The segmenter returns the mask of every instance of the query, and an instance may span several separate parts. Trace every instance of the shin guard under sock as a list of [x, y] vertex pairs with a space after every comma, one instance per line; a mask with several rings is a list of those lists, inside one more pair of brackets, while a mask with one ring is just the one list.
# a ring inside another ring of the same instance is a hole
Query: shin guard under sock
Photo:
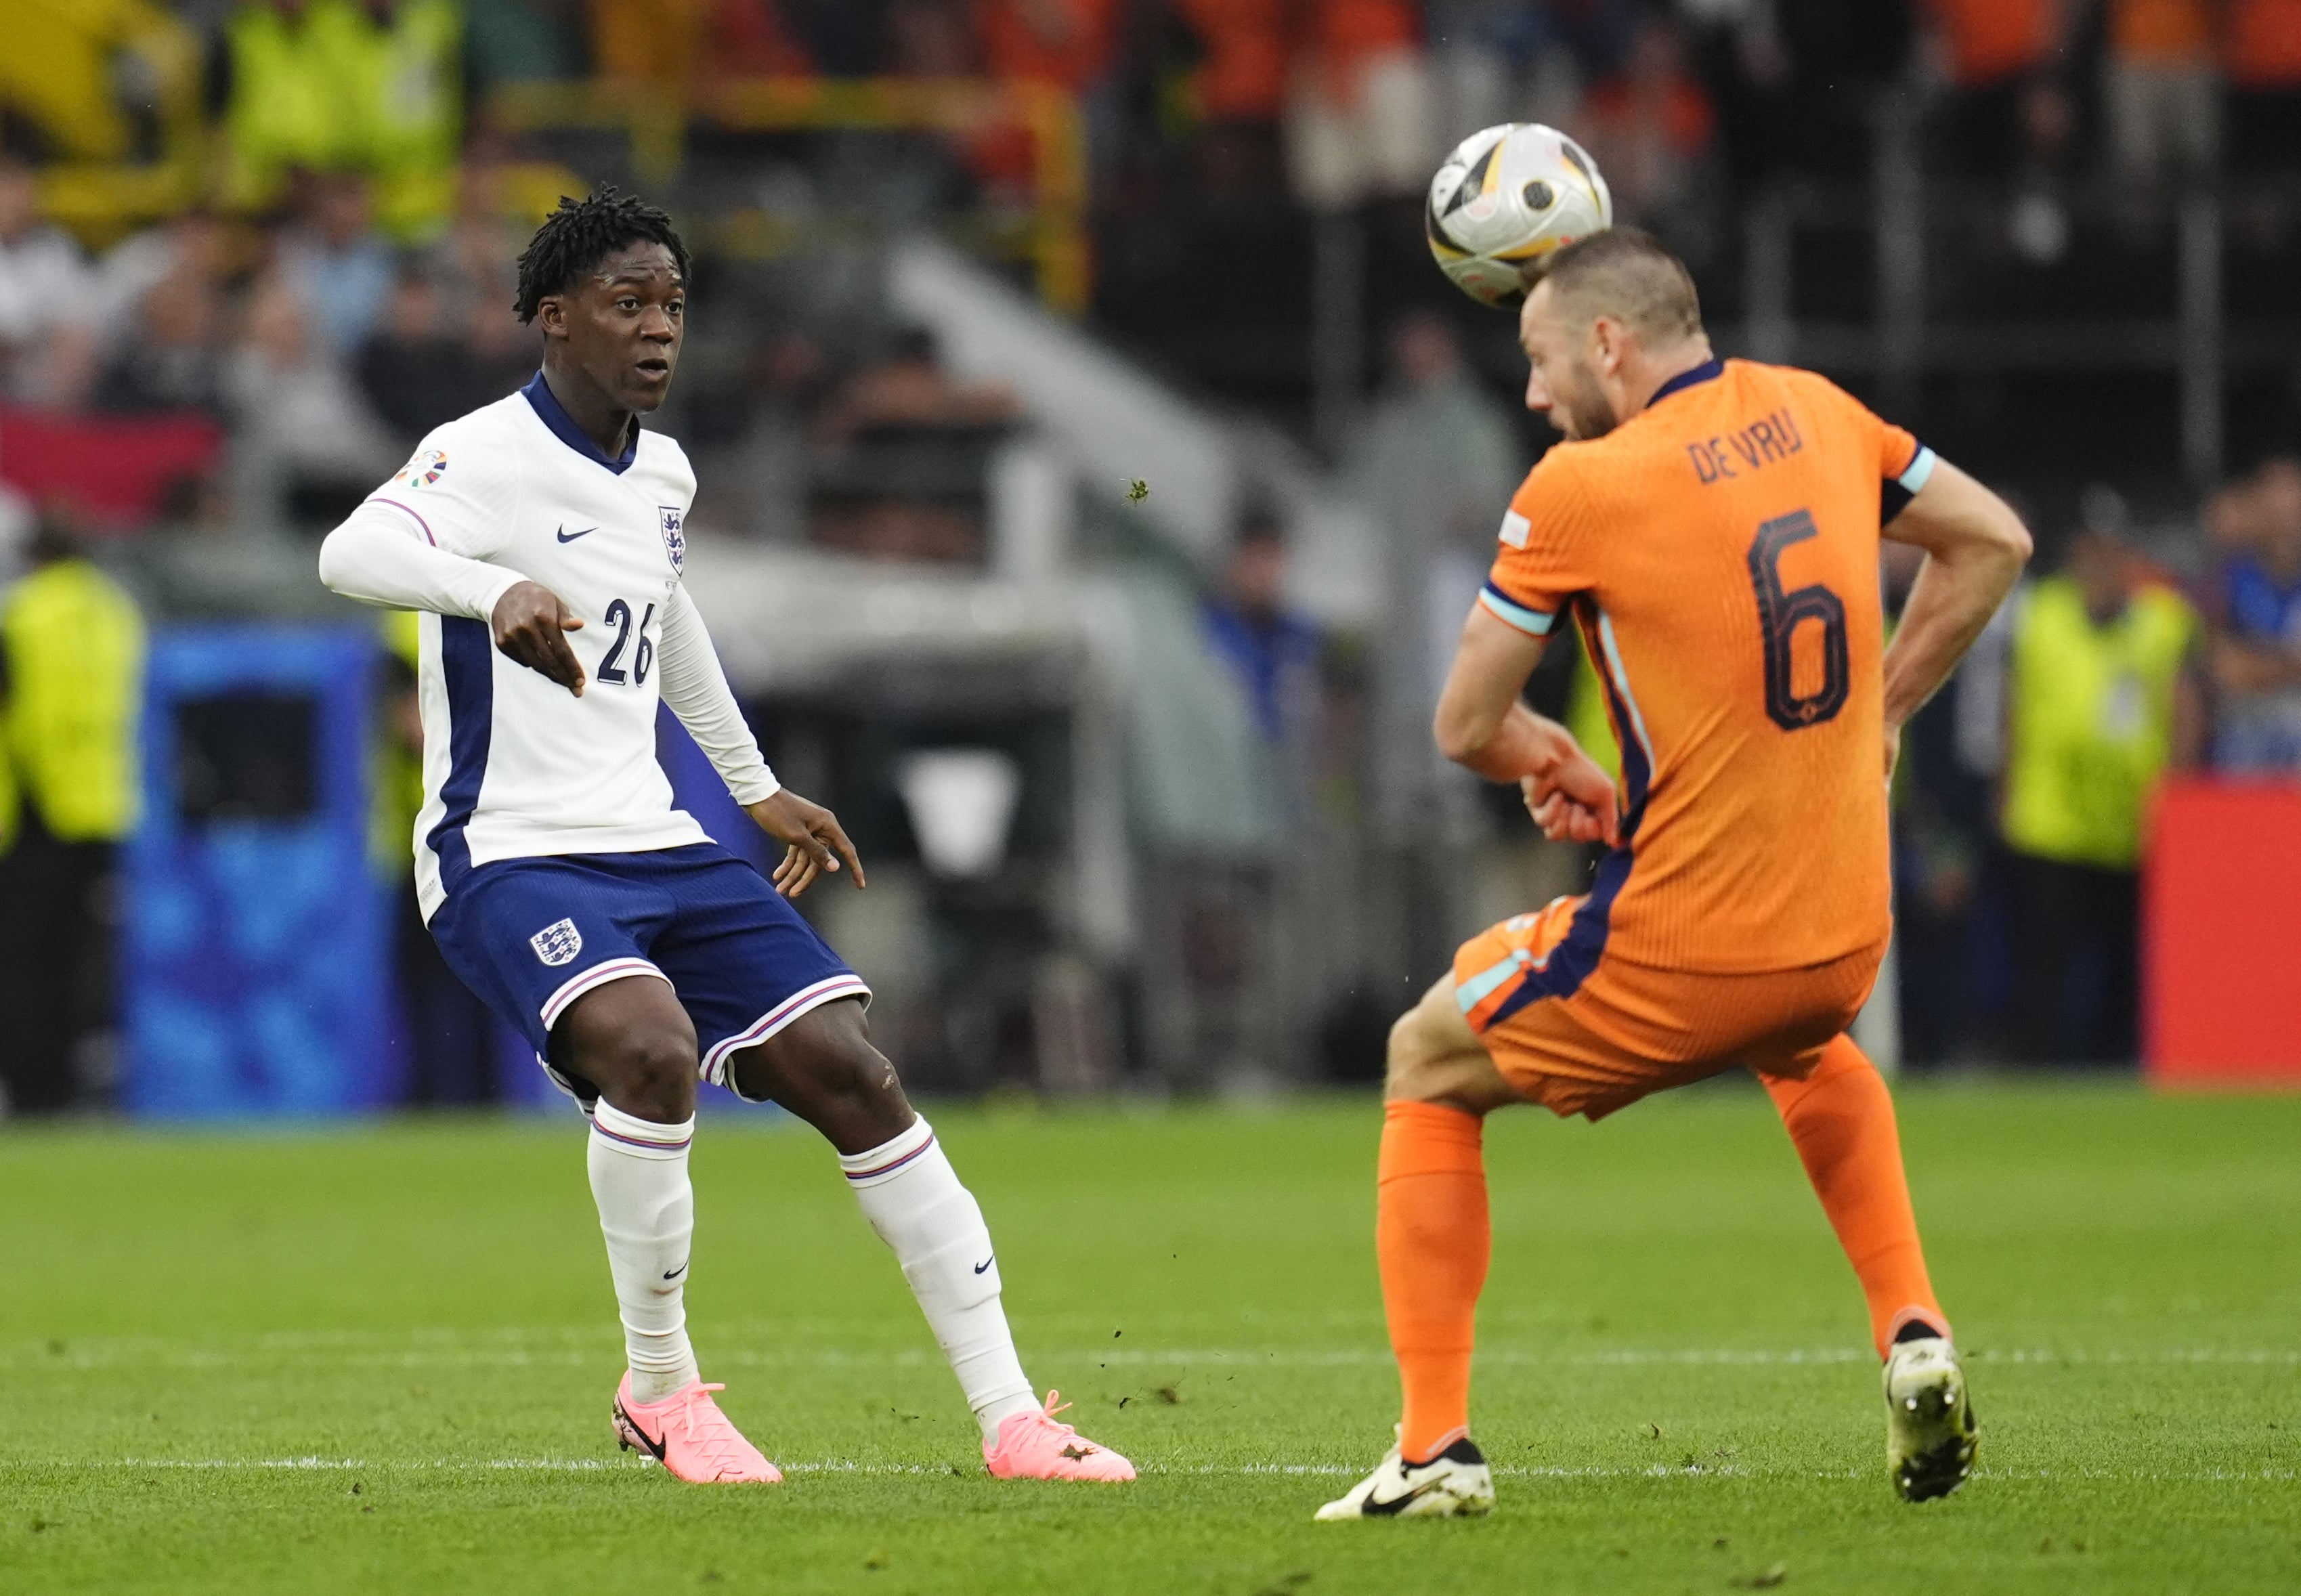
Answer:
[[1016, 1352], [1000, 1298], [1001, 1284], [992, 1242], [979, 1207], [958, 1177], [923, 1117], [892, 1140], [864, 1153], [841, 1157], [840, 1163], [868, 1222], [891, 1247], [989, 1442], [994, 1441], [1003, 1418], [1038, 1406]]
[[1387, 1323], [1403, 1389], [1401, 1450], [1409, 1460], [1425, 1461], [1466, 1432], [1476, 1308], [1488, 1269], [1491, 1235], [1482, 1148], [1483, 1122], [1478, 1116], [1451, 1107], [1416, 1100], [1387, 1103], [1378, 1164], [1376, 1246]]
[[693, 1205], [688, 1166], [694, 1120], [663, 1125], [623, 1113], [603, 1100], [597, 1103], [587, 1157], [590, 1184], [598, 1210], [626, 1339], [633, 1399], [643, 1403], [659, 1400], [699, 1378], [696, 1360], [684, 1328], [683, 1293], [691, 1247]]
[[1933, 1294], [1907, 1187], [1892, 1098], [1882, 1078], [1850, 1037], [1840, 1035], [1825, 1047], [1820, 1060], [1804, 1079], [1763, 1078], [1815, 1190], [1863, 1291], [1879, 1356], [1908, 1321], [1923, 1318], [1945, 1333], [1949, 1326]]

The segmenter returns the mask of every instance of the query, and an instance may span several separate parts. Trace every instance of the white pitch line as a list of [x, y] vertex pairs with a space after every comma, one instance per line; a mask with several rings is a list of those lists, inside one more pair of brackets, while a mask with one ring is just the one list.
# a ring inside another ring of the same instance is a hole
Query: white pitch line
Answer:
[[[6, 1466], [24, 1468], [138, 1470], [306, 1471], [383, 1474], [501, 1472], [568, 1473], [641, 1472], [654, 1465], [602, 1458], [410, 1459], [374, 1461], [314, 1457], [282, 1458], [117, 1458], [43, 1463], [18, 1458]], [[1764, 1470], [1735, 1464], [1686, 1466], [1656, 1463], [1635, 1466], [1496, 1465], [1493, 1473], [1502, 1477], [1562, 1479], [1751, 1479], [1772, 1475], [1820, 1479], [1862, 1479], [1866, 1471]], [[2060, 1469], [1976, 1469], [1975, 1478], [2024, 1481], [2089, 1480], [2178, 1483], [2285, 1482], [2301, 1478], [2301, 1471], [2288, 1468], [2134, 1471], [2091, 1468]], [[1348, 1477], [1362, 1472], [1363, 1466], [1336, 1463], [1142, 1465], [1145, 1477]], [[884, 1477], [952, 1475], [959, 1471], [950, 1463], [866, 1463], [849, 1460], [819, 1460], [782, 1464], [785, 1474]]]
[[[306, 1348], [292, 1351], [270, 1346], [175, 1349], [163, 1344], [111, 1341], [67, 1343], [61, 1352], [37, 1346], [0, 1352], [0, 1370], [87, 1370], [123, 1367], [193, 1370], [310, 1368], [582, 1368], [613, 1362], [615, 1349], [603, 1339], [596, 1349], [548, 1350], [479, 1346]], [[1482, 1349], [1476, 1356], [1481, 1366], [1812, 1366], [1871, 1363], [1875, 1356], [1865, 1348], [1719, 1349], [1611, 1349], [1556, 1353], [1519, 1346]], [[1093, 1364], [1109, 1368], [1235, 1367], [1302, 1368], [1388, 1367], [1393, 1356], [1382, 1346], [1315, 1350], [1212, 1347], [1032, 1349], [1042, 1364]], [[1977, 1348], [1963, 1353], [1968, 1364], [2038, 1366], [2301, 1366], [2301, 1349], [2183, 1348], [2145, 1349]], [[923, 1348], [859, 1353], [836, 1349], [795, 1351], [724, 1346], [709, 1355], [714, 1367], [865, 1369], [941, 1366], [940, 1355]]]
[[[402, 1459], [381, 1461], [311, 1457], [289, 1458], [121, 1458], [44, 1464], [20, 1462], [17, 1466], [135, 1470], [328, 1471], [347, 1473], [476, 1472], [481, 1471], [592, 1473], [617, 1469], [639, 1473], [655, 1466], [631, 1460], [592, 1458]], [[1346, 1476], [1363, 1472], [1360, 1466], [1337, 1463], [1268, 1463], [1265, 1464], [1144, 1466], [1144, 1475], [1226, 1477], [1286, 1476]], [[883, 1476], [947, 1476], [958, 1466], [950, 1464], [866, 1462], [841, 1459], [791, 1462], [778, 1465], [786, 1474]], [[1611, 1477], [1731, 1475], [1747, 1472], [1730, 1467], [1686, 1469], [1657, 1464], [1636, 1468], [1498, 1466], [1494, 1472], [1503, 1475], [1564, 1477]]]

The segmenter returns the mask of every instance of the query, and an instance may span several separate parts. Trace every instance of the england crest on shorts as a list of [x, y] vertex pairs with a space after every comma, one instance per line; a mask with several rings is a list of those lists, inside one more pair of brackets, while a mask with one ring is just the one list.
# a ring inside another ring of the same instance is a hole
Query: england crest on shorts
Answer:
[[675, 573], [683, 573], [685, 546], [683, 529], [683, 510], [675, 507], [663, 506], [659, 508], [660, 529], [667, 554]]
[[531, 945], [542, 964], [548, 967], [558, 967], [570, 963], [581, 951], [583, 946], [582, 935], [571, 918], [565, 918], [531, 936]]

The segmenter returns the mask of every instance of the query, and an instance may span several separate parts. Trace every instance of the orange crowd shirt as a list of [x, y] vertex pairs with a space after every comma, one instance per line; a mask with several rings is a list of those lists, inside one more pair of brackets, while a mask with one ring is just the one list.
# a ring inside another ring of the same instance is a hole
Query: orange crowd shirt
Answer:
[[2301, 0], [2237, 0], [2229, 15], [2223, 53], [2229, 78], [2238, 88], [2260, 90], [2287, 90], [2301, 86]]
[[1051, 84], [1076, 92], [1091, 87], [1107, 73], [1115, 43], [1118, 18], [1116, 0], [977, 0], [974, 13], [990, 71], [994, 77]]
[[2126, 62], [2158, 64], [2191, 64], [2211, 57], [2215, 27], [2207, 0], [2113, 0], [2110, 15], [2109, 37], [2113, 55]]
[[1926, 8], [1937, 19], [1948, 44], [1952, 80], [1962, 88], [1976, 88], [1999, 82], [2044, 65], [2058, 46], [2061, 19], [2056, 0], [1929, 0]]
[[1204, 48], [1205, 57], [1192, 75], [1198, 114], [1210, 121], [1275, 121], [1284, 102], [1290, 53], [1289, 8], [1285, 0], [1178, 0], [1177, 8]]
[[1814, 965], [1881, 944], [1891, 928], [1882, 704], [1883, 624], [1878, 572], [1880, 526], [1924, 483], [1935, 456], [1823, 378], [1795, 369], [1713, 360], [1666, 383], [1647, 410], [1601, 438], [1552, 447], [1514, 495], [1482, 605], [1503, 622], [1540, 636], [1570, 615], [1597, 667], [1622, 753], [1622, 844], [1604, 860], [1549, 973], [1571, 988], [1604, 957], [1693, 973], [1776, 972]]

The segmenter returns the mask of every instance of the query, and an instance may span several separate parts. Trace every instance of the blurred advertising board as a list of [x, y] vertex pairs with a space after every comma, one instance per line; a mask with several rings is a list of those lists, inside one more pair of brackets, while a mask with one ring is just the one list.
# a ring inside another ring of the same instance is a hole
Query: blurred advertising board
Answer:
[[2158, 799], [2145, 867], [2142, 931], [2146, 1069], [2151, 1081], [2171, 1086], [2301, 1086], [2301, 781], [2189, 779], [2171, 782]]
[[228, 625], [164, 630], [153, 639], [142, 738], [145, 816], [125, 855], [121, 909], [127, 1058], [121, 1098], [132, 1114], [164, 1117], [330, 1115], [377, 1107], [389, 1094], [382, 1042], [389, 955], [384, 906], [370, 858], [372, 703], [377, 642], [366, 629]]

